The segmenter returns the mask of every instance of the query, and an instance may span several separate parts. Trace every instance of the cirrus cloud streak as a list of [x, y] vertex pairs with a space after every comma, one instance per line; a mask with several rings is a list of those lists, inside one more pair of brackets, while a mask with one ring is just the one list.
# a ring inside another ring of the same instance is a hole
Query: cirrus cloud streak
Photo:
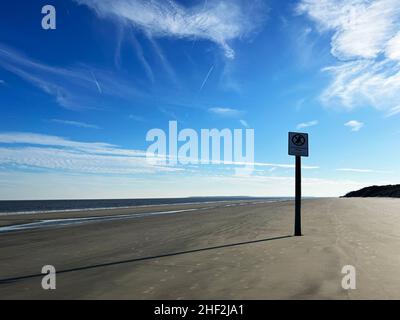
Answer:
[[211, 41], [219, 45], [223, 50], [227, 58], [233, 59], [236, 54], [229, 43], [234, 40], [244, 38], [259, 28], [265, 16], [265, 7], [262, 1], [256, 0], [247, 1], [237, 0], [228, 0], [208, 1], [188, 7], [181, 5], [174, 1], [163, 1], [157, 0], [151, 1], [129, 0], [74, 0], [78, 3], [85, 5], [92, 9], [101, 17], [109, 17], [116, 18], [124, 23], [128, 23], [152, 37], [165, 37], [183, 39], [202, 39]]

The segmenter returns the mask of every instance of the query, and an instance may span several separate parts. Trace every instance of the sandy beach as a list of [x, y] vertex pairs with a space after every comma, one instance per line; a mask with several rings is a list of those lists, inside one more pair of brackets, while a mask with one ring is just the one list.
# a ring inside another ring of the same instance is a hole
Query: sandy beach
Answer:
[[[303, 200], [303, 237], [293, 237], [294, 204], [290, 201], [268, 203], [256, 201], [163, 206], [129, 209], [119, 209], [83, 212], [57, 213], [41, 215], [9, 215], [0, 217], [0, 227], [37, 222], [42, 219], [58, 219], [100, 216], [129, 215], [116, 220], [90, 221], [76, 224], [0, 233], [0, 299], [230, 299], [400, 299], [400, 199], [329, 199]], [[57, 290], [43, 290], [41, 286], [41, 270], [44, 265], [53, 265], [57, 272]], [[343, 275], [341, 271], [344, 265], [353, 265], [356, 269], [357, 289], [345, 291], [341, 286]], [[167, 212], [162, 214], [133, 217], [136, 213]]]

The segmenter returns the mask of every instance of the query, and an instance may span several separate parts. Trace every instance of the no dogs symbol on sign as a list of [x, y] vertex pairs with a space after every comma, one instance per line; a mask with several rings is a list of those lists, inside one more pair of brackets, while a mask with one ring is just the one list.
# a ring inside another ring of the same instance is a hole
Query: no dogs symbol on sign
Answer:
[[297, 156], [301, 156], [308, 157], [309, 153], [308, 142], [308, 135], [307, 133], [303, 133], [289, 132], [289, 155]]

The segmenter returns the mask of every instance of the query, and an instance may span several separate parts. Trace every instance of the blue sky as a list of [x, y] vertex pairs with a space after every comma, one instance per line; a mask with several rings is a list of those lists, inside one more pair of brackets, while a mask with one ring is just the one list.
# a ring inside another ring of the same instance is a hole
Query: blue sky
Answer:
[[[287, 155], [287, 132], [299, 130], [310, 133], [310, 157], [303, 160], [303, 194], [309, 196], [335, 196], [372, 184], [399, 183], [400, 155], [400, 8], [397, 0], [311, 0], [289, 1], [232, 0], [184, 1], [93, 0], [35, 1], [14, 0], [0, 2], [0, 199], [168, 197], [218, 195], [293, 196], [293, 158]], [[197, 131], [203, 128], [254, 129], [256, 170], [250, 175], [238, 176], [230, 165], [190, 166], [151, 165], [142, 157], [149, 144], [144, 137], [151, 128], [167, 129], [171, 120], [177, 121], [179, 129], [191, 128]], [[56, 8], [56, 30], [45, 30], [41, 28], [42, 6], [50, 4]]]

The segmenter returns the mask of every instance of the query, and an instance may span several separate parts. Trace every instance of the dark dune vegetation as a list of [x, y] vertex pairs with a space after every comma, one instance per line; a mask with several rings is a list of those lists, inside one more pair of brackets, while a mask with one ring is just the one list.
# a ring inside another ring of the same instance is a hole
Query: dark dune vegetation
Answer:
[[365, 188], [347, 193], [344, 197], [389, 197], [400, 198], [400, 185], [387, 185], [385, 186], [375, 186], [365, 187]]

